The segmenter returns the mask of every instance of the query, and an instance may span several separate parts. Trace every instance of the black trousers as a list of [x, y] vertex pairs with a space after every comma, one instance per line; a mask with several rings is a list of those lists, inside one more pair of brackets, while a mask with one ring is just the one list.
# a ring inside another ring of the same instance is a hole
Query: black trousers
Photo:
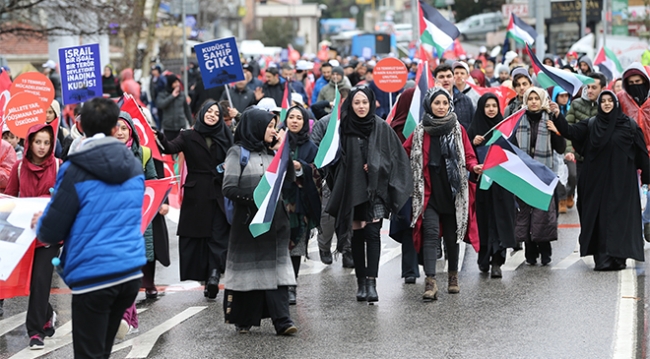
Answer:
[[47, 247], [40, 247], [35, 249], [30, 288], [30, 293], [26, 318], [26, 327], [29, 336], [39, 335], [43, 338], [45, 336], [43, 327], [49, 321], [53, 314], [53, 310], [49, 300], [52, 279], [54, 267], [52, 265], [51, 260], [58, 255], [60, 246], [58, 244]]
[[534, 264], [541, 254], [542, 262], [549, 261], [552, 255], [552, 251], [551, 242], [534, 242], [530, 240], [525, 240], [525, 256], [528, 263]]
[[357, 278], [374, 278], [378, 277], [379, 262], [381, 251], [381, 244], [380, 233], [382, 222], [380, 221], [376, 223], [369, 223], [362, 229], [354, 230], [351, 243], [353, 257], [355, 268], [355, 273]]
[[245, 292], [226, 290], [224, 297], [224, 315], [226, 322], [242, 327], [251, 326], [259, 326], [262, 318], [271, 318], [275, 329], [277, 333], [281, 333], [285, 329], [294, 324], [290, 317], [288, 290], [288, 286], [280, 286], [275, 290], [257, 290]]
[[73, 347], [75, 359], [87, 359], [109, 358], [111, 353], [114, 340], [121, 320], [125, 312], [134, 302], [140, 287], [141, 282], [139, 278], [114, 286], [82, 294], [74, 294], [72, 300]]
[[402, 278], [411, 277], [420, 278], [420, 272], [418, 264], [417, 252], [414, 246], [412, 235], [412, 230], [405, 230], [399, 233], [402, 235], [401, 249], [402, 247]]
[[142, 268], [143, 275], [142, 280], [142, 288], [149, 289], [149, 290], [156, 289], [155, 284], [155, 279], [154, 281], [155, 276], [156, 260], [150, 262], [148, 261]]
[[436, 262], [441, 244], [440, 233], [440, 225], [442, 224], [448, 263], [448, 272], [455, 272], [458, 270], [459, 248], [457, 241], [456, 231], [457, 227], [455, 214], [438, 214], [432, 206], [427, 206], [423, 217], [422, 232], [423, 230], [422, 242], [422, 247], [424, 263], [424, 271], [427, 276], [436, 276]]

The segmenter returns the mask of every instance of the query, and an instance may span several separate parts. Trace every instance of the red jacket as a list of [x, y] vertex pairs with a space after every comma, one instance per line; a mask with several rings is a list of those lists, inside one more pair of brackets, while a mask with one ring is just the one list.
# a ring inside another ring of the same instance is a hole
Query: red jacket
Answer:
[[[469, 241], [477, 251], [479, 240], [477, 223], [476, 225], [475, 204], [476, 183], [469, 182], [468, 189], [469, 195], [468, 206], [469, 204], [468, 230], [464, 241]], [[424, 186], [424, 206], [426, 209], [431, 193], [431, 183], [430, 174], [427, 168], [429, 161], [430, 136], [425, 132], [423, 140]], [[465, 152], [466, 170], [473, 172], [473, 167], [479, 164], [472, 145], [464, 128], [461, 125], [461, 129], [463, 140], [463, 145]], [[419, 253], [422, 243], [422, 215], [417, 220], [413, 233], [413, 239], [415, 248]], [[403, 145], [410, 158], [413, 135], [411, 135]], [[443, 234], [441, 229], [440, 234]]]
[[622, 79], [623, 90], [622, 90], [616, 95], [621, 105], [621, 108], [625, 115], [635, 120], [643, 132], [645, 141], [649, 152], [650, 152], [650, 99], [647, 99], [640, 107], [627, 92], [626, 80], [633, 75], [642, 75], [649, 84], [650, 81], [644, 67], [639, 63], [635, 62], [628, 67], [623, 74]]
[[[16, 197], [51, 197], [50, 189], [54, 187], [59, 166], [61, 160], [54, 158], [54, 151], [55, 143], [52, 144], [44, 162], [40, 165], [36, 165], [28, 159], [30, 151], [30, 143], [36, 132], [44, 128], [48, 128], [53, 138], [52, 127], [48, 124], [41, 124], [30, 127], [25, 143], [24, 156], [21, 161], [16, 161], [12, 168], [6, 189], [5, 194]], [[36, 245], [37, 249], [46, 245], [37, 240]]]
[[5, 140], [1, 140], [0, 145], [0, 193], [4, 193], [8, 183], [10, 176], [11, 171], [17, 159], [15, 151], [9, 143]]

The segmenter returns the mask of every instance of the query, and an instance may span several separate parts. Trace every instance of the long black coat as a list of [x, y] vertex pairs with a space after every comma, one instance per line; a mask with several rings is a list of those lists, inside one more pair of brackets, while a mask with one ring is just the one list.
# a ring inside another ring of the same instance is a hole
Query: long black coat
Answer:
[[569, 126], [562, 116], [554, 121], [561, 134], [571, 141], [576, 148], [580, 148], [585, 157], [578, 183], [578, 199], [577, 206], [581, 223], [580, 244], [581, 256], [592, 255], [598, 252], [597, 240], [606, 240], [606, 255], [618, 258], [630, 258], [640, 261], [644, 260], [644, 242], [642, 236], [642, 220], [637, 169], [642, 171], [641, 180], [645, 185], [650, 182], [650, 162], [642, 131], [634, 121], [628, 121], [626, 126], [617, 126], [609, 142], [598, 153], [591, 147], [590, 134], [593, 130], [589, 128], [589, 119]]
[[179, 136], [172, 141], [167, 141], [163, 135], [159, 135], [163, 153], [172, 154], [183, 152], [188, 171], [187, 177], [183, 187], [184, 191], [183, 201], [181, 205], [177, 235], [194, 238], [206, 238], [212, 236], [212, 226], [217, 206], [224, 214], [222, 187], [223, 175], [217, 172], [216, 167], [225, 161], [226, 155], [219, 146], [214, 145], [209, 149], [205, 139], [197, 132], [193, 130], [186, 130], [181, 132]]
[[[162, 265], [166, 267], [170, 265], [169, 244], [169, 236], [167, 227], [165, 217], [157, 213], [152, 222], [153, 231], [154, 253], [155, 259], [159, 261]], [[165, 178], [163, 162], [154, 159], [154, 163], [158, 177], [159, 178]], [[170, 200], [166, 199], [164, 203], [168, 204]]]

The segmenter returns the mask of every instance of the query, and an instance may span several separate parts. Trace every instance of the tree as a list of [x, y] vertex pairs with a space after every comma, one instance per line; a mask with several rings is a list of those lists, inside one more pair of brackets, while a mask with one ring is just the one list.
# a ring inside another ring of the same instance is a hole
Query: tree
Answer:
[[263, 21], [262, 28], [256, 32], [253, 38], [260, 40], [265, 46], [276, 46], [285, 48], [289, 44], [294, 42], [295, 34], [296, 32], [291, 23], [287, 24], [284, 18], [264, 18]]

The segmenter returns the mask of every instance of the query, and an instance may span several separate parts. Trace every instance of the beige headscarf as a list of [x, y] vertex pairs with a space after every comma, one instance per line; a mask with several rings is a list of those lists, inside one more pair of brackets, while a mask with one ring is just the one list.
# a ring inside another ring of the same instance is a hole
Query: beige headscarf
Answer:
[[550, 103], [548, 94], [544, 89], [537, 87], [530, 87], [525, 93], [523, 97], [523, 105], [527, 107], [527, 102], [529, 95], [533, 92], [535, 92], [539, 97], [541, 101], [541, 109], [539, 110], [546, 112], [550, 112]]
[[54, 112], [56, 116], [56, 118], [60, 118], [61, 112], [61, 108], [59, 102], [56, 100], [54, 100], [50, 106]]

